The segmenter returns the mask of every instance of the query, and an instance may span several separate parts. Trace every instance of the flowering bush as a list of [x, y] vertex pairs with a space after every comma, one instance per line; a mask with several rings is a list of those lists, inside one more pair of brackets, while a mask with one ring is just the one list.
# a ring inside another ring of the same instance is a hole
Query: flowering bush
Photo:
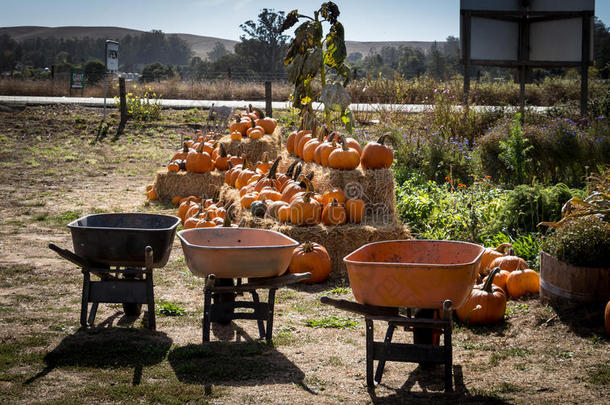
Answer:
[[[149, 86], [145, 91], [142, 97], [134, 93], [130, 92], [126, 96], [127, 111], [130, 117], [140, 121], [151, 121], [159, 119], [162, 108], [159, 102], [161, 96], [158, 96]], [[115, 103], [119, 108], [120, 102], [115, 96]], [[133, 85], [133, 90], [137, 91], [137, 85]]]

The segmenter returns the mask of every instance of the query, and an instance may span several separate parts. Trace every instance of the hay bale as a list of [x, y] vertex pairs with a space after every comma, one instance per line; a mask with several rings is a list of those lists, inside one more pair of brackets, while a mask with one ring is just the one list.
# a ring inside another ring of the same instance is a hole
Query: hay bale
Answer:
[[163, 202], [169, 202], [175, 195], [187, 196], [191, 195], [200, 196], [204, 194], [210, 198], [216, 195], [218, 191], [224, 183], [224, 171], [215, 171], [204, 173], [193, 173], [181, 171], [179, 172], [169, 172], [166, 170], [161, 170], [156, 173], [154, 184], [159, 198]]
[[240, 141], [231, 141], [230, 135], [223, 136], [219, 141], [224, 147], [227, 152], [232, 155], [238, 155], [242, 153], [245, 153], [250, 161], [253, 162], [261, 161], [265, 152], [267, 152], [269, 159], [274, 159], [281, 153], [282, 139], [282, 130], [278, 125], [273, 134], [268, 134], [259, 139], [253, 140], [249, 138], [245, 137]]
[[304, 227], [293, 226], [286, 224], [282, 224], [272, 220], [256, 218], [248, 213], [244, 214], [246, 227], [268, 229], [280, 232], [300, 242], [312, 241], [323, 245], [330, 255], [333, 275], [343, 277], [347, 274], [343, 258], [355, 250], [366, 244], [378, 241], [412, 239], [407, 227], [397, 222], [390, 223], [378, 226], [362, 225], [353, 225], [329, 226], [319, 225]]
[[[312, 182], [317, 192], [323, 193], [337, 187], [343, 189], [349, 198], [358, 198], [364, 200], [366, 204], [366, 209], [364, 222], [369, 224], [386, 223], [392, 220], [396, 215], [395, 186], [393, 172], [389, 169], [365, 170], [360, 167], [354, 170], [338, 170], [329, 168], [313, 163], [303, 163], [303, 173], [315, 172]], [[283, 151], [280, 166], [280, 171], [284, 171], [296, 158]]]

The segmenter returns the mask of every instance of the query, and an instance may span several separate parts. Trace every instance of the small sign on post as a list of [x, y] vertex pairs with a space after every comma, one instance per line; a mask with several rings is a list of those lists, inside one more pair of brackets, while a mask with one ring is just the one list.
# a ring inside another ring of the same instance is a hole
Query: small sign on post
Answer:
[[71, 96], [72, 89], [81, 89], [81, 96], [84, 89], [84, 71], [81, 69], [73, 68], [71, 69], [70, 78], [70, 94]]
[[106, 40], [105, 45], [105, 59], [106, 71], [104, 75], [104, 114], [103, 118], [105, 122], [106, 116], [106, 108], [107, 86], [107, 71], [112, 71], [110, 72], [118, 71], [119, 67], [119, 43], [116, 41]]

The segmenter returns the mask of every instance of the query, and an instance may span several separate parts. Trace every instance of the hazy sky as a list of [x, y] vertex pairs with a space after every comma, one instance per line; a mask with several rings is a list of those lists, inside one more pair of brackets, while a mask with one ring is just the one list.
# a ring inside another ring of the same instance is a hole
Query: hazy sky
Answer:
[[[116, 26], [147, 31], [159, 29], [167, 33], [188, 33], [237, 40], [242, 32], [238, 25], [249, 19], [255, 20], [262, 7], [287, 12], [295, 8], [309, 16], [323, 1], [229, 0], [65, 0], [0, 0], [2, 11], [0, 15], [0, 26], [18, 26], [22, 25], [55, 26], [77, 25], [88, 26]], [[346, 40], [369, 41], [445, 40], [448, 35], [459, 36], [459, 0], [336, 0], [341, 12], [339, 20], [345, 25]], [[607, 26], [610, 22], [610, 0], [596, 0], [596, 14]]]

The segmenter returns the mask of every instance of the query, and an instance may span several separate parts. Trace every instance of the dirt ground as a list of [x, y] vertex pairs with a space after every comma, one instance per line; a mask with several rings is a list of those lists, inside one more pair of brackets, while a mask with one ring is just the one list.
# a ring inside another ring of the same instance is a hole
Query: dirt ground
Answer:
[[[610, 396], [610, 349], [599, 308], [554, 308], [535, 297], [509, 302], [506, 322], [490, 327], [469, 328], [456, 322], [453, 335], [454, 393], [443, 393], [443, 367], [428, 369], [409, 363], [387, 362], [381, 384], [373, 391], [367, 390], [365, 379], [365, 330], [363, 318], [319, 303], [323, 295], [354, 300], [345, 279], [337, 276], [325, 284], [278, 289], [272, 346], [258, 340], [256, 322], [243, 320], [228, 326], [213, 326], [211, 343], [202, 345], [203, 280], [192, 276], [185, 264], [177, 237], [167, 267], [155, 271], [155, 294], [157, 309], [183, 309], [181, 316], [157, 315], [157, 332], [141, 327], [147, 315], [136, 318], [124, 315], [120, 304], [101, 304], [94, 328], [78, 329], [82, 276], [78, 268], [47, 248], [49, 241], [72, 250], [67, 222], [89, 213], [134, 211], [174, 214], [174, 208], [146, 203], [143, 191], [157, 169], [167, 161], [179, 143], [180, 133], [199, 121], [200, 113], [189, 111], [164, 111], [160, 123], [129, 122], [125, 134], [113, 143], [111, 131], [101, 142], [93, 143], [103, 111], [97, 109], [66, 107], [30, 107], [0, 114], [0, 402], [5, 403], [291, 403], [296, 404], [323, 403], [607, 403]], [[412, 342], [410, 333], [397, 330], [395, 341]], [[375, 338], [382, 341], [386, 329], [376, 321]], [[325, 322], [332, 328], [306, 326]]]

